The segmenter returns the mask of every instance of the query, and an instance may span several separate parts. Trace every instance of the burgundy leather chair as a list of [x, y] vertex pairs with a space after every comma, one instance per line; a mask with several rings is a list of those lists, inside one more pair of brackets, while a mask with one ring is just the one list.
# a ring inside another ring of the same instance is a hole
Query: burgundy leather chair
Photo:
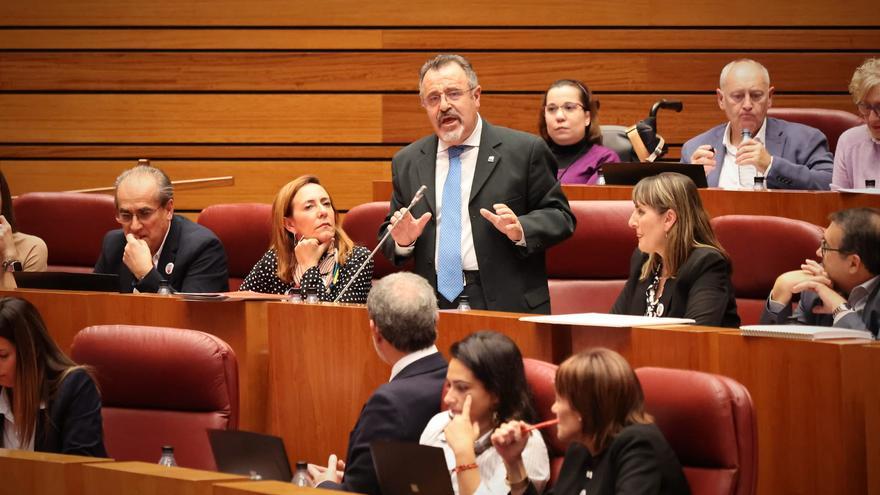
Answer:
[[744, 386], [729, 377], [694, 371], [646, 367], [635, 370], [645, 394], [646, 408], [677, 455], [683, 467], [693, 495], [750, 495], [755, 493], [757, 482], [757, 432], [755, 411], [750, 394]]
[[777, 277], [784, 272], [799, 269], [806, 258], [816, 259], [816, 251], [821, 243], [823, 229], [808, 222], [781, 217], [753, 215], [726, 215], [713, 218], [711, 224], [719, 241], [731, 258], [733, 269], [732, 278], [739, 316], [743, 325], [758, 323], [767, 298]]
[[235, 354], [229, 345], [217, 337], [200, 331], [172, 328], [126, 325], [103, 325], [85, 328], [76, 335], [72, 345], [71, 356], [76, 362], [94, 367], [102, 396], [105, 444], [109, 456], [119, 461], [158, 462], [163, 445], [173, 445], [177, 463], [183, 467], [213, 470], [217, 469], [205, 429], [236, 429], [238, 424], [238, 372]]
[[48, 270], [53, 271], [82, 272], [92, 272], [101, 252], [103, 238], [107, 232], [120, 227], [115, 218], [116, 210], [113, 196], [102, 194], [68, 193], [62, 192], [33, 192], [23, 194], [14, 200], [13, 204], [16, 218], [16, 226], [19, 231], [39, 237], [46, 242], [48, 250]]
[[244, 279], [270, 247], [271, 239], [272, 206], [268, 204], [254, 203], [243, 203], [241, 204], [218, 204], [207, 207], [198, 215], [198, 223], [214, 232], [221, 241], [227, 254], [230, 290], [234, 291], [238, 290]]
[[[544, 361], [528, 358], [523, 358], [526, 378], [533, 395], [534, 404], [538, 417], [537, 421], [540, 422], [556, 418], [551, 408], [555, 400], [555, 377], [558, 366]], [[548, 487], [553, 485], [557, 481], [568, 445], [557, 438], [557, 427], [553, 426], [541, 431], [547, 446], [550, 460], [551, 476]]]
[[[388, 201], [378, 201], [362, 204], [351, 208], [345, 215], [343, 221], [343, 228], [356, 245], [361, 245], [372, 251], [378, 243], [378, 231], [388, 214], [390, 205]], [[387, 259], [380, 250], [376, 254], [374, 258], [374, 266], [373, 279], [379, 279], [389, 274], [399, 271], [412, 271], [414, 263], [411, 259], [401, 266], [396, 266]]]
[[827, 138], [830, 151], [835, 152], [837, 143], [841, 134], [848, 129], [865, 123], [859, 116], [849, 112], [834, 109], [812, 108], [773, 108], [768, 109], [768, 116], [803, 124], [819, 129]]
[[633, 209], [632, 201], [571, 201], [570, 205], [577, 220], [577, 226], [573, 236], [547, 251], [547, 264], [551, 301], [551, 313], [556, 314], [591, 312], [608, 312], [622, 289], [628, 276], [630, 259], [637, 244], [636, 234], [627, 224]]

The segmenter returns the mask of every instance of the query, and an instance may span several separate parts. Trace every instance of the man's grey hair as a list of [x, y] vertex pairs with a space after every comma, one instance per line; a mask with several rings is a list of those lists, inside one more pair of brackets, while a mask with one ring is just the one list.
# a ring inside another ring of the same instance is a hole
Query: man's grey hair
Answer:
[[430, 70], [438, 70], [451, 63], [456, 63], [463, 69], [468, 79], [470, 89], [476, 88], [479, 84], [477, 75], [469, 61], [463, 56], [455, 54], [439, 54], [424, 63], [419, 72], [419, 93], [423, 96], [423, 92], [422, 83], [426, 73]]
[[738, 64], [747, 63], [756, 65], [762, 72], [763, 77], [768, 86], [770, 85], [770, 78], [768, 70], [760, 63], [752, 59], [742, 58], [730, 62], [722, 69], [719, 81], [719, 87], [720, 89], [723, 85], [733, 67]]
[[424, 278], [409, 272], [398, 272], [384, 277], [375, 283], [369, 293], [367, 300], [368, 313], [381, 335], [399, 351], [408, 353], [426, 348], [434, 344], [437, 335], [436, 328], [438, 309], [435, 291]]
[[114, 187], [114, 198], [117, 202], [118, 208], [118, 199], [116, 199], [116, 192], [121, 184], [126, 180], [133, 177], [149, 177], [154, 179], [158, 189], [157, 198], [160, 207], [166, 206], [169, 201], [173, 199], [174, 194], [173, 185], [167, 175], [161, 170], [148, 164], [139, 164], [134, 167], [123, 171], [116, 179]]

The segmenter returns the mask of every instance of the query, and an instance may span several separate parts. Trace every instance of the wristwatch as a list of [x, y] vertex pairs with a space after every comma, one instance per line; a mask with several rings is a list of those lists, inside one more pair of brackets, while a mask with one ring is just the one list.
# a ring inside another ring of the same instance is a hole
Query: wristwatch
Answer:
[[836, 318], [841, 312], [848, 311], [852, 310], [852, 308], [847, 302], [843, 302], [832, 310], [832, 317]]
[[23, 266], [21, 262], [17, 260], [5, 260], [2, 265], [4, 272], [19, 272], [23, 271]]

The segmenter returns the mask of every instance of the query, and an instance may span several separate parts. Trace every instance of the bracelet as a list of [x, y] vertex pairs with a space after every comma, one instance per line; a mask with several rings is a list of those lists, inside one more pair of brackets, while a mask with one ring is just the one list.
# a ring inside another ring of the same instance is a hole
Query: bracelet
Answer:
[[468, 470], [475, 469], [479, 466], [475, 463], [471, 463], [469, 464], [465, 464], [459, 465], [452, 469], [452, 472], [457, 474]]
[[530, 479], [527, 476], [522, 479], [513, 483], [509, 478], [505, 478], [505, 483], [512, 489], [516, 489], [523, 488], [529, 483]]

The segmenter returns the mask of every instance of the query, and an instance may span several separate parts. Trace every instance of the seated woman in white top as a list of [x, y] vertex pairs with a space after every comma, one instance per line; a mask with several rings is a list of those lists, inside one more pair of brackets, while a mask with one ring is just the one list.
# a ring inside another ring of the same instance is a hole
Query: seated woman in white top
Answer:
[[[484, 494], [505, 494], [509, 492], [503, 461], [489, 441], [492, 431], [501, 424], [511, 420], [534, 421], [536, 417], [525, 375], [521, 353], [514, 342], [504, 335], [491, 331], [480, 331], [452, 345], [446, 384], [448, 389], [442, 401], [449, 411], [443, 411], [433, 417], [422, 434], [420, 444], [443, 447], [455, 491], [458, 495]], [[527, 475], [539, 491], [545, 486], [550, 476], [548, 452], [540, 432], [533, 430], [522, 455]]]

